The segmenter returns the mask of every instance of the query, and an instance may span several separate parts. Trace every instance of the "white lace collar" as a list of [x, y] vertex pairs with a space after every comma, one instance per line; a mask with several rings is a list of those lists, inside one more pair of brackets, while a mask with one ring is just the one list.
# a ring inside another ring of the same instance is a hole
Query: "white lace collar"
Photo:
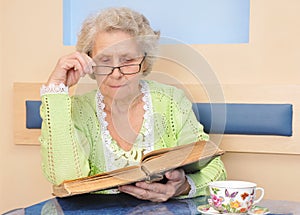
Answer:
[[[143, 93], [144, 109], [145, 111], [143, 124], [139, 134], [131, 150], [127, 152], [120, 148], [117, 144], [112, 138], [108, 129], [107, 130], [108, 123], [105, 118], [106, 118], [106, 114], [104, 110], [105, 106], [103, 102], [104, 97], [98, 89], [96, 96], [96, 103], [97, 115], [101, 128], [101, 135], [105, 157], [107, 170], [112, 170], [126, 166], [138, 163], [140, 161], [142, 154], [153, 150], [154, 148], [153, 114], [152, 103], [149, 87], [146, 81], [140, 80], [141, 90], [142, 95]], [[122, 160], [118, 158], [123, 157]]]

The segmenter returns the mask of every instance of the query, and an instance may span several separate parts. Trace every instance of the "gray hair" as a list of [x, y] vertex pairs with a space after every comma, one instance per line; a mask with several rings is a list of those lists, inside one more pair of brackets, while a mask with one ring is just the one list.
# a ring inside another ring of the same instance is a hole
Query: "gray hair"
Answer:
[[[157, 55], [158, 49], [158, 42], [160, 35], [160, 31], [154, 31], [151, 27], [149, 22], [145, 16], [137, 12], [125, 7], [119, 8], [109, 8], [99, 12], [94, 15], [89, 17], [84, 21], [78, 36], [76, 47], [77, 51], [86, 53], [91, 54], [93, 46], [97, 33], [103, 31], [107, 32], [115, 30], [119, 30], [128, 33], [135, 38], [142, 52], [147, 53], [147, 57], [145, 60], [148, 66], [146, 72], [145, 70], [144, 75], [148, 74], [151, 71], [154, 60]], [[90, 77], [94, 78], [93, 76]]]

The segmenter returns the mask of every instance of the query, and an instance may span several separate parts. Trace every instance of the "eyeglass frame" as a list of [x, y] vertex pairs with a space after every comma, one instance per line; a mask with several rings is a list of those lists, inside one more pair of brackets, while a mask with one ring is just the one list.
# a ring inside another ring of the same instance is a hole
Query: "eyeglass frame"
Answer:
[[[147, 56], [147, 53], [145, 52], [143, 57], [140, 63], [138, 64], [130, 64], [119, 66], [110, 66], [100, 65], [92, 66], [92, 68], [96, 67], [111, 68], [111, 72], [107, 74], [101, 74], [93, 72], [94, 75], [98, 75], [107, 76], [111, 75], [114, 71], [115, 69], [119, 69], [117, 70], [123, 75], [131, 75], [139, 73], [141, 70], [142, 64], [145, 60]], [[122, 72], [121, 68], [123, 67], [127, 67], [129, 66], [139, 66], [139, 70], [136, 72], [130, 73], [126, 73]]]

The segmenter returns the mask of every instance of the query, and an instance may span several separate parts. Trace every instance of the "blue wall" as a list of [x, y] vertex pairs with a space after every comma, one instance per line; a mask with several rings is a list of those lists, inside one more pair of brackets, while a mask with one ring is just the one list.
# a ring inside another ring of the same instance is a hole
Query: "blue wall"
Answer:
[[101, 9], [113, 6], [124, 6], [129, 7], [142, 13], [150, 20], [151, 24], [155, 30], [160, 30], [162, 37], [172, 38], [170, 39], [162, 40], [162, 43], [177, 43], [175, 42], [190, 44], [213, 44], [236, 43], [248, 43], [249, 39], [249, 26], [250, 0], [187, 0], [183, 1], [175, 0], [89, 0], [63, 0], [63, 41], [64, 45], [75, 45], [77, 36], [82, 22], [89, 15]]

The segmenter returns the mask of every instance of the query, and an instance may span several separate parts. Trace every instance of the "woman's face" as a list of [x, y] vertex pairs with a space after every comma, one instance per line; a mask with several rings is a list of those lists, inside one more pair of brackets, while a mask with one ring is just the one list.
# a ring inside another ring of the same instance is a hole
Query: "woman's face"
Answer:
[[[97, 66], [105, 66], [103, 67], [97, 67], [98, 72], [95, 75], [99, 88], [103, 96], [112, 99], [116, 99], [120, 100], [133, 98], [139, 94], [139, 82], [145, 69], [144, 63], [142, 64], [140, 72], [135, 74], [125, 75], [120, 72], [119, 68], [115, 68], [113, 69], [108, 67], [117, 67], [127, 65], [135, 64], [139, 64], [143, 60], [144, 54], [140, 52], [136, 43], [134, 39], [128, 33], [120, 31], [113, 31], [109, 32], [100, 32], [96, 37], [93, 48], [92, 52], [92, 56]], [[112, 72], [108, 75], [99, 75], [103, 70]], [[128, 69], [124, 69], [124, 71], [131, 71], [129, 66]]]

